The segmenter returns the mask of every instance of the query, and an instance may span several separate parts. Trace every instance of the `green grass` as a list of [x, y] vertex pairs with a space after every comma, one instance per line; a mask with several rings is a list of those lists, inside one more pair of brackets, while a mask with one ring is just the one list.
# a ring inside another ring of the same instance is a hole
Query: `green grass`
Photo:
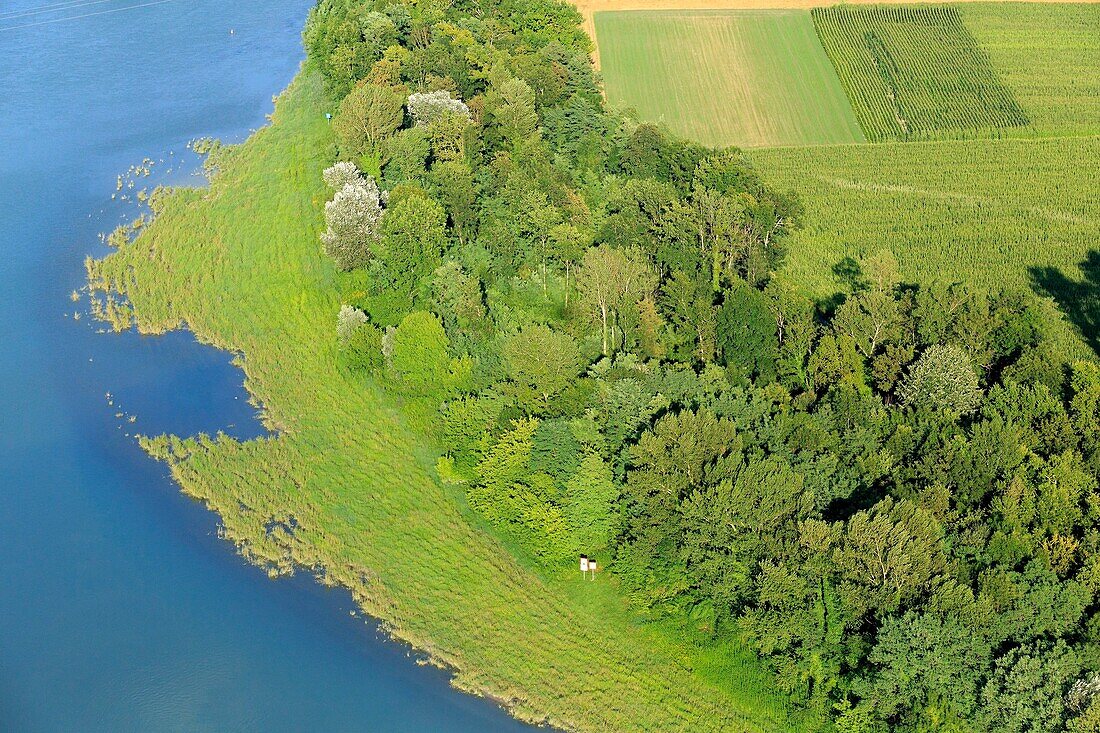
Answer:
[[280, 99], [272, 123], [238, 148], [218, 153], [219, 172], [208, 189], [177, 191], [164, 203], [157, 218], [137, 239], [88, 269], [93, 290], [127, 296], [143, 332], [158, 333], [187, 324], [202, 340], [240, 353], [248, 387], [277, 436], [243, 443], [228, 438], [147, 442], [150, 451], [168, 460], [182, 488], [221, 514], [226, 534], [250, 558], [277, 573], [305, 566], [352, 590], [360, 604], [396, 634], [457, 670], [456, 685], [500, 699], [523, 718], [589, 731], [755, 731], [796, 729], [780, 696], [769, 690], [769, 676], [735, 643], [721, 665], [705, 650], [633, 615], [606, 574], [593, 583], [570, 571], [546, 577], [522, 565], [476, 521], [456, 488], [440, 486], [432, 469], [439, 450], [425, 431], [434, 414], [422, 405], [400, 402], [375, 383], [337, 369], [335, 319], [345, 281], [321, 255], [318, 240], [326, 192], [319, 176], [333, 147], [318, 77], [307, 69]]
[[664, 123], [674, 132], [706, 144], [748, 146], [846, 143], [864, 140], [838, 79], [816, 38], [808, 10], [738, 11], [638, 11], [597, 13], [594, 17], [606, 94], [611, 107], [633, 108], [642, 120]]
[[831, 268], [844, 257], [859, 258], [882, 248], [893, 250], [905, 275], [915, 283], [940, 278], [994, 286], [1031, 287], [1031, 267], [1055, 267], [1072, 280], [1081, 280], [1079, 265], [1100, 243], [1097, 234], [1100, 218], [1100, 137], [1058, 139], [953, 141], [763, 150], [751, 153], [766, 181], [778, 187], [798, 191], [806, 207], [806, 226], [789, 240], [790, 252], [782, 277], [817, 295], [828, 295], [839, 289]]
[[956, 6], [840, 6], [814, 9], [812, 15], [818, 35], [852, 103], [865, 135], [872, 141], [934, 139], [938, 137], [994, 133], [1028, 124], [1028, 118], [1007, 87], [1002, 84], [991, 62], [964, 24]]
[[989, 59], [997, 75], [1012, 92], [1031, 121], [1030, 126], [1012, 131], [1014, 135], [1063, 135], [1100, 134], [1100, 4], [1026, 3], [1001, 4], [995, 3], [968, 4], [957, 5], [962, 20]]

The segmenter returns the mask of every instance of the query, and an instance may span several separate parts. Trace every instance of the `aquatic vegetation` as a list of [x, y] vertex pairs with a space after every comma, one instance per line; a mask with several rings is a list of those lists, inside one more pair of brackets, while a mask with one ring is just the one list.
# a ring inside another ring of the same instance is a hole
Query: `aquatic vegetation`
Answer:
[[[459, 687], [496, 698], [521, 717], [570, 728], [727, 730], [768, 730], [785, 727], [787, 705], [769, 690], [769, 677], [736, 642], [700, 647], [691, 635], [674, 638], [666, 625], [644, 625], [624, 607], [609, 577], [581, 584], [571, 573], [536, 574], [515, 559], [467, 508], [460, 489], [442, 486], [434, 471], [441, 450], [433, 438], [434, 405], [413, 399], [399, 400], [362, 372], [340, 369], [334, 317], [342, 305], [334, 268], [317, 246], [327, 194], [321, 175], [332, 139], [318, 75], [308, 68], [280, 99], [272, 124], [229, 153], [208, 190], [180, 189], [166, 193], [160, 216], [135, 240], [89, 266], [90, 282], [98, 292], [122, 293], [134, 305], [138, 330], [155, 334], [187, 324], [201, 340], [241, 354], [249, 388], [278, 437], [242, 442], [223, 436], [143, 438], [145, 448], [168, 462], [184, 491], [211, 506], [223, 519], [225, 535], [249, 558], [276, 573], [315, 568], [329, 582], [350, 587], [361, 606], [393, 632], [454, 669]], [[292, 515], [298, 520], [293, 534], [266, 531], [269, 520]]]

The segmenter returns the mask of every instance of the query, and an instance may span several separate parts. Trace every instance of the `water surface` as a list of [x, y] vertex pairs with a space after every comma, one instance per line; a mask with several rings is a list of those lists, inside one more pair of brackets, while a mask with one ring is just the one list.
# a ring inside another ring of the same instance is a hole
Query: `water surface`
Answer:
[[185, 181], [194, 163], [184, 144], [202, 134], [237, 140], [264, 123], [273, 95], [288, 83], [301, 60], [300, 28], [310, 3], [306, 0], [8, 0], [0, 9], [0, 436], [0, 732], [124, 731], [526, 731], [488, 702], [454, 692], [442, 672], [417, 665], [405, 647], [382, 639], [372, 626], [348, 615], [354, 606], [344, 593], [321, 589], [307, 577], [271, 582], [217, 537], [214, 515], [178, 493], [163, 467], [144, 456], [134, 443], [133, 433], [225, 431], [246, 439], [262, 431], [229, 355], [196, 344], [186, 332], [156, 338], [105, 334], [68, 295], [83, 284], [83, 258], [104, 251], [96, 236], [136, 213], [133, 204], [112, 200], [118, 174], [147, 157], [155, 160], [151, 180]]

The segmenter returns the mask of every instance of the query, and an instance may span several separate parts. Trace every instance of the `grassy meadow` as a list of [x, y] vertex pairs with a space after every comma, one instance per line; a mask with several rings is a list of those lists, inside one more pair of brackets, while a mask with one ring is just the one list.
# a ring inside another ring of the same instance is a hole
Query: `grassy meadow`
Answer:
[[606, 94], [611, 107], [633, 108], [641, 120], [664, 123], [677, 134], [715, 146], [736, 145], [746, 147], [860, 142], [864, 139], [836, 74], [817, 40], [808, 10], [769, 11], [637, 11], [596, 13], [595, 22]]
[[457, 686], [498, 699], [523, 718], [573, 730], [750, 731], [798, 728], [752, 655], [733, 642], [704, 650], [686, 635], [632, 616], [608, 576], [585, 582], [576, 571], [545, 576], [533, 572], [481, 527], [456, 487], [442, 487], [433, 470], [439, 451], [429, 433], [435, 410], [396, 400], [366, 378], [338, 369], [335, 323], [342, 296], [332, 261], [322, 258], [318, 238], [327, 192], [320, 178], [332, 140], [318, 77], [307, 69], [280, 99], [271, 124], [238, 147], [217, 152], [218, 173], [208, 189], [176, 191], [157, 203], [158, 217], [141, 235], [102, 261], [88, 263], [90, 283], [101, 300], [107, 292], [130, 300], [141, 332], [157, 333], [187, 325], [200, 339], [240, 354], [248, 389], [262, 407], [274, 437], [244, 442], [223, 438], [146, 438], [146, 449], [167, 461], [183, 489], [221, 514], [225, 534], [248, 557], [277, 574], [302, 566], [352, 590], [361, 606], [399, 636], [455, 669]]

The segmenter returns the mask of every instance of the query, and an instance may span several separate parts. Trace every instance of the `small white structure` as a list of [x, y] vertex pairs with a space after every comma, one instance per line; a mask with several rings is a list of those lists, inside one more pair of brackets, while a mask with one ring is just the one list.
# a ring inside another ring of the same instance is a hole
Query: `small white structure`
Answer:
[[580, 569], [582, 573], [586, 573], [589, 569], [589, 559], [584, 555], [580, 555]]

